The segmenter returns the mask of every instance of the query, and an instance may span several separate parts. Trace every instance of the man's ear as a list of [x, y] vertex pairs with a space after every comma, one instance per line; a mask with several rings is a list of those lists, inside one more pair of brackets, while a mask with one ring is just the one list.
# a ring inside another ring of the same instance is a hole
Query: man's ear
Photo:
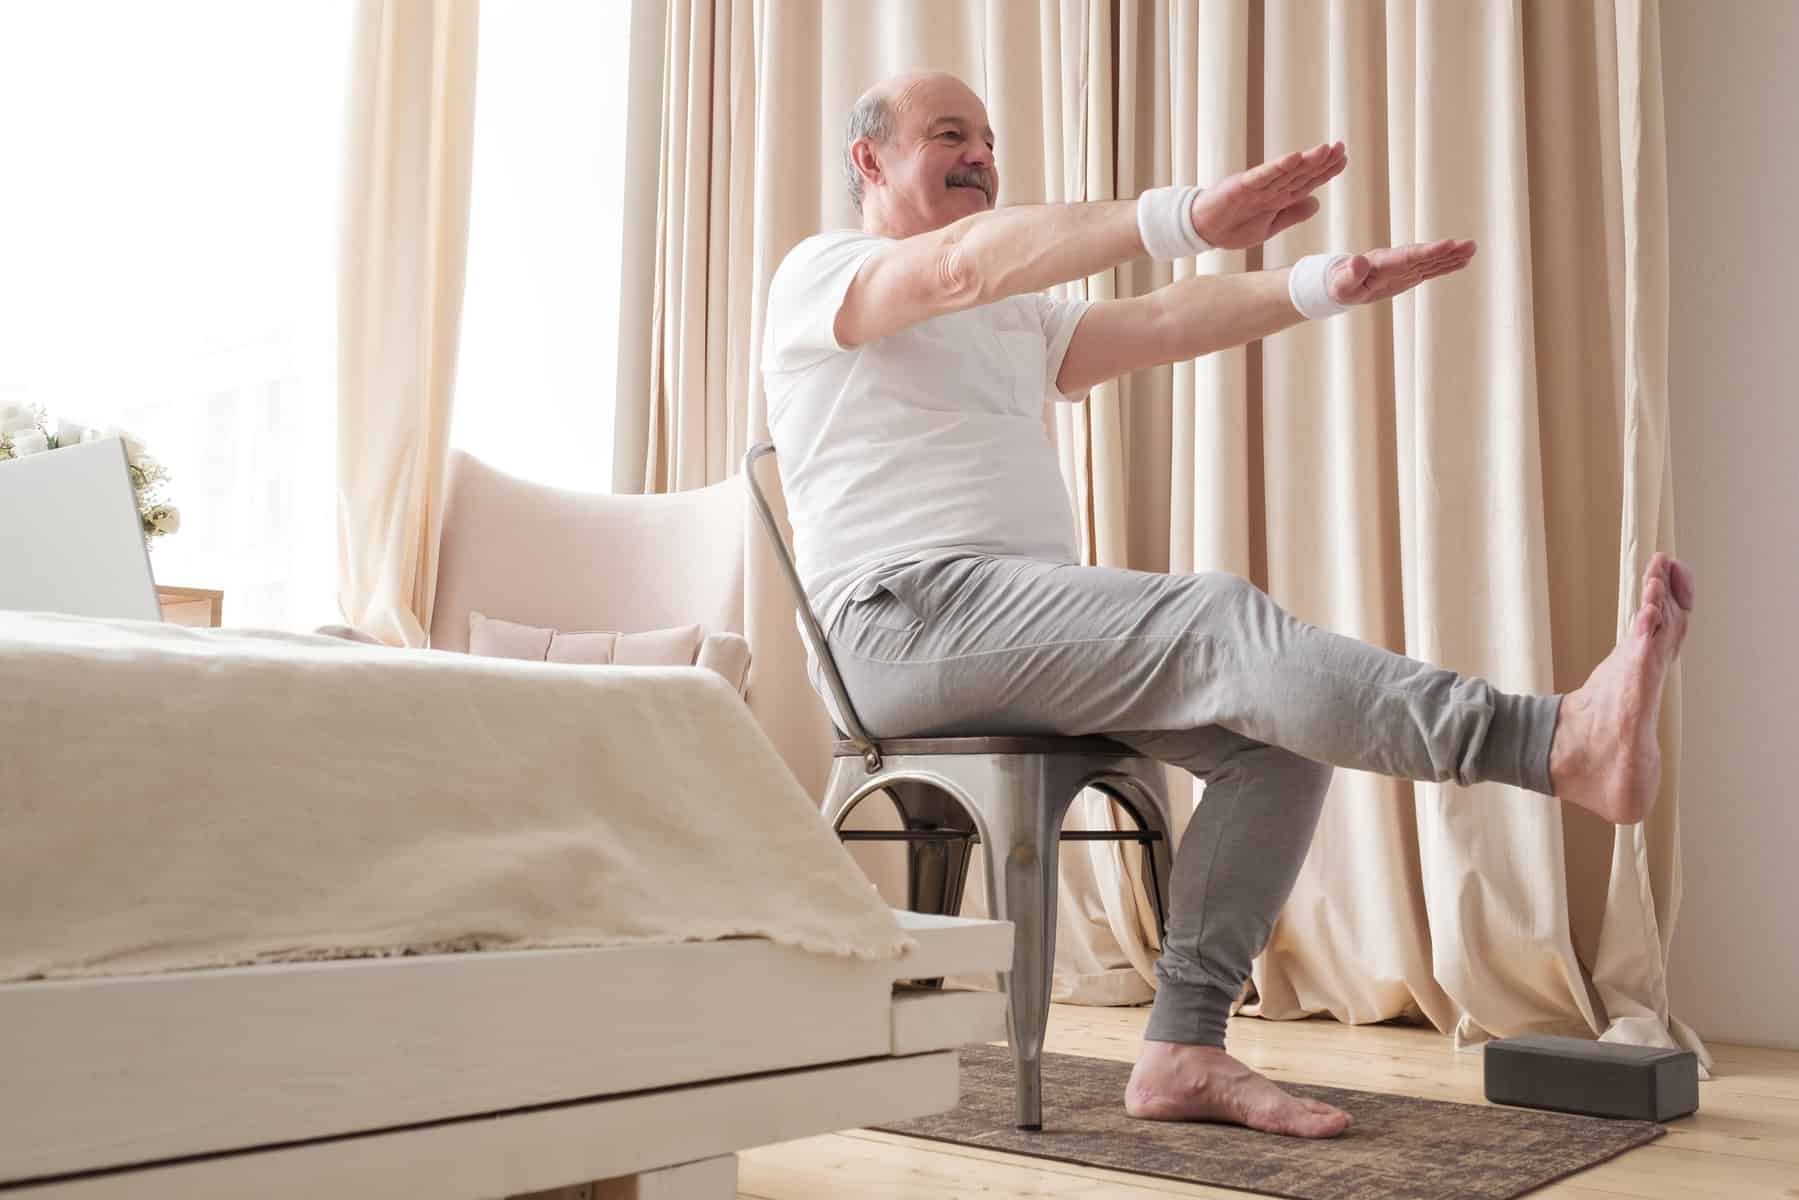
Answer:
[[882, 169], [872, 138], [861, 138], [852, 144], [851, 151], [852, 161], [863, 176], [865, 184], [881, 181], [882, 177]]

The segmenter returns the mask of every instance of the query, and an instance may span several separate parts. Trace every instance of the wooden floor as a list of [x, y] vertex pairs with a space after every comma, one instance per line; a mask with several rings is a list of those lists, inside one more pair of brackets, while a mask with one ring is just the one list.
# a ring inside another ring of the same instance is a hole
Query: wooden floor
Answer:
[[[1715, 1079], [1700, 1083], [1700, 1113], [1669, 1123], [1667, 1136], [1532, 1194], [1533, 1200], [1615, 1200], [1619, 1197], [1674, 1198], [1727, 1197], [1731, 1200], [1799, 1197], [1799, 1053], [1708, 1043], [1715, 1057]], [[1063, 1197], [1151, 1200], [1157, 1197], [1241, 1197], [1251, 1193], [1153, 1179], [865, 1131], [851, 1131], [760, 1148], [740, 1155], [739, 1196], [759, 1200], [836, 1200], [840, 1198]], [[1347, 1026], [1324, 1020], [1277, 1022], [1237, 1017], [1230, 1022], [1227, 1045], [1238, 1058], [1275, 1080], [1396, 1093], [1456, 1102], [1483, 1103], [1480, 1051], [1455, 1052], [1449, 1039], [1430, 1030], [1395, 1026]], [[1057, 1007], [1052, 1011], [1048, 1050], [1098, 1057], [1133, 1059], [1148, 1010]]]

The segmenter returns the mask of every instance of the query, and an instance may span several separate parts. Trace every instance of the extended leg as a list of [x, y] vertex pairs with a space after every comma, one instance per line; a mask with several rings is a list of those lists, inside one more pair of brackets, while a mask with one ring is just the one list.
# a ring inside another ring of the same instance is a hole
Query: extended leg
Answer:
[[[887, 579], [881, 599], [847, 609], [833, 638], [850, 687], [877, 733], [1112, 732], [1122, 730], [1189, 730], [1215, 725], [1319, 762], [1419, 780], [1500, 781], [1546, 793], [1550, 788], [1549, 757], [1561, 697], [1508, 695], [1478, 677], [1465, 676], [1301, 622], [1248, 582], [1225, 572], [1175, 576], [1019, 560], [965, 559], [912, 567]], [[907, 612], [917, 614], [915, 629], [901, 633], [875, 622], [897, 623]]]
[[833, 651], [869, 727], [882, 735], [946, 733], [1082, 733], [1219, 726], [1317, 761], [1422, 781], [1501, 782], [1566, 799], [1618, 823], [1641, 820], [1660, 783], [1656, 725], [1666, 668], [1679, 652], [1694, 604], [1694, 579], [1681, 563], [1658, 553], [1644, 573], [1641, 607], [1624, 638], [1581, 688], [1566, 695], [1523, 695], [1298, 621], [1242, 578], [1217, 572], [1177, 576], [988, 556], [957, 556], [920, 563], [885, 577], [868, 601], [848, 606], [832, 636]]

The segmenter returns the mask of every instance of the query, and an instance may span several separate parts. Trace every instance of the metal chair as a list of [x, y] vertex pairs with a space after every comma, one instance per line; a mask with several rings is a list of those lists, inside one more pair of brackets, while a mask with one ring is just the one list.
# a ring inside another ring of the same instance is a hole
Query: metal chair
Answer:
[[[796, 602], [804, 636], [821, 669], [848, 734], [839, 729], [822, 813], [843, 840], [898, 840], [907, 842], [908, 909], [951, 916], [959, 911], [972, 846], [983, 847], [990, 914], [1016, 927], [1012, 967], [998, 980], [1008, 999], [1008, 1034], [1016, 1065], [1016, 1122], [1020, 1129], [1041, 1129], [1041, 1055], [1047, 1022], [1056, 930], [1059, 840], [1133, 841], [1143, 846], [1160, 938], [1166, 931], [1164, 884], [1172, 870], [1171, 821], [1160, 763], [1105, 737], [1034, 736], [893, 738], [878, 742], [863, 729], [755, 473], [756, 460], [774, 451], [771, 443], [753, 445], [744, 458], [744, 476]], [[1085, 787], [1099, 790], [1116, 802], [1136, 823], [1136, 831], [1061, 831], [1067, 808]], [[905, 827], [892, 831], [845, 831], [842, 824], [859, 803], [879, 790], [889, 793]]]

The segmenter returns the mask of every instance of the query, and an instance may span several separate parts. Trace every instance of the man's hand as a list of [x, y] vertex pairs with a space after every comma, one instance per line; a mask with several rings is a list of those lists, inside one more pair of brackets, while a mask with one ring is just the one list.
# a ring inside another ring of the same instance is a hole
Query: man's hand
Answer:
[[1192, 204], [1191, 219], [1197, 234], [1214, 247], [1237, 250], [1261, 244], [1275, 234], [1317, 214], [1320, 202], [1310, 193], [1343, 171], [1348, 161], [1343, 142], [1320, 145], [1250, 168], [1200, 192]]
[[1477, 249], [1475, 241], [1452, 239], [1376, 250], [1353, 256], [1337, 264], [1326, 280], [1326, 291], [1338, 304], [1361, 305], [1391, 298], [1431, 278], [1461, 270], [1469, 263]]

